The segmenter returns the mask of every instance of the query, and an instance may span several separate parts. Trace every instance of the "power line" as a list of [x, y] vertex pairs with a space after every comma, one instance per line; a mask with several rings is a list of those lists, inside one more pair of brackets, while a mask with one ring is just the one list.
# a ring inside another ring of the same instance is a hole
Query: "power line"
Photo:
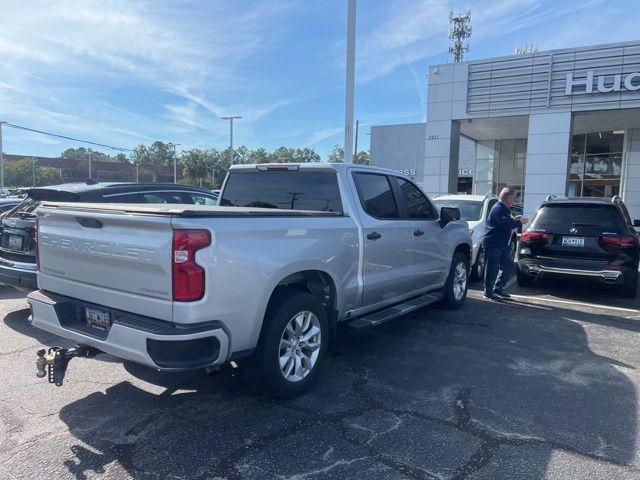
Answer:
[[35, 129], [23, 126], [13, 124], [6, 122], [0, 122], [8, 127], [37, 133], [54, 137], [78, 142], [110, 149], [116, 151], [129, 151], [129, 152], [133, 151], [132, 149], [120, 147], [116, 147], [104, 144], [89, 141], [67, 136], [57, 134], [50, 132]]

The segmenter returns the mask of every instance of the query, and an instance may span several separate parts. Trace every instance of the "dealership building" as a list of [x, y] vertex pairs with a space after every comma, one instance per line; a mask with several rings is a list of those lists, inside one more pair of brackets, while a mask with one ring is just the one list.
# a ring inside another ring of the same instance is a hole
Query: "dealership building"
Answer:
[[573, 196], [623, 196], [633, 218], [640, 218], [640, 41], [550, 51], [430, 66], [428, 70], [428, 103], [426, 123], [371, 127], [371, 164], [404, 171], [411, 176], [430, 194], [461, 192], [481, 194], [496, 193], [505, 185], [514, 186], [521, 196], [526, 214], [532, 214], [548, 194]]

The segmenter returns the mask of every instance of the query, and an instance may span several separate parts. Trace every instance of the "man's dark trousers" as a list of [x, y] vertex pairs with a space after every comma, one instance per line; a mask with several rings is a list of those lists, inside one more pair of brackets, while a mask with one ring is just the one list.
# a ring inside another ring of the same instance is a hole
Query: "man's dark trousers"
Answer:
[[484, 284], [485, 286], [485, 294], [489, 296], [495, 293], [501, 293], [510, 277], [513, 269], [513, 260], [511, 256], [511, 250], [508, 244], [503, 247], [490, 247], [485, 249], [486, 260]]

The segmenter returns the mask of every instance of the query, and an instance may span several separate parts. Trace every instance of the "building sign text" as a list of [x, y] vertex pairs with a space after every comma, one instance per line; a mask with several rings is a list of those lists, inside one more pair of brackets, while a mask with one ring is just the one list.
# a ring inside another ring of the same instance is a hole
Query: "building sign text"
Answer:
[[[594, 78], [594, 72], [591, 70], [586, 72], [586, 77], [582, 79], [574, 79], [573, 72], [567, 73], [565, 87], [565, 95], [603, 93], [618, 92], [623, 90], [632, 91], [636, 91], [640, 90], [640, 72], [634, 72], [630, 73], [623, 78], [621, 74], [616, 74], [609, 78], [604, 75], [598, 76]], [[575, 91], [574, 87], [583, 87]], [[596, 79], [596, 83], [594, 86], [594, 79]]]

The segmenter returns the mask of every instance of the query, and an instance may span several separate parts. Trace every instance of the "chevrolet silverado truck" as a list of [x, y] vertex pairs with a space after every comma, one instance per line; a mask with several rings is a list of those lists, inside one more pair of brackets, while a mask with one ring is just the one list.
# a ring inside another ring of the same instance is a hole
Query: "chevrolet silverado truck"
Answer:
[[444, 207], [439, 211], [412, 180], [391, 170], [344, 164], [233, 165], [224, 183], [217, 206], [65, 203], [43, 203], [38, 210], [38, 290], [29, 295], [32, 325], [78, 343], [78, 347], [37, 352], [37, 374], [60, 386], [70, 358], [106, 353], [160, 370], [207, 368], [235, 361], [255, 385], [279, 397], [303, 393], [314, 381], [338, 325], [345, 322], [357, 328], [376, 325], [437, 301], [455, 309], [465, 302], [472, 245], [468, 229], [456, 208]]

